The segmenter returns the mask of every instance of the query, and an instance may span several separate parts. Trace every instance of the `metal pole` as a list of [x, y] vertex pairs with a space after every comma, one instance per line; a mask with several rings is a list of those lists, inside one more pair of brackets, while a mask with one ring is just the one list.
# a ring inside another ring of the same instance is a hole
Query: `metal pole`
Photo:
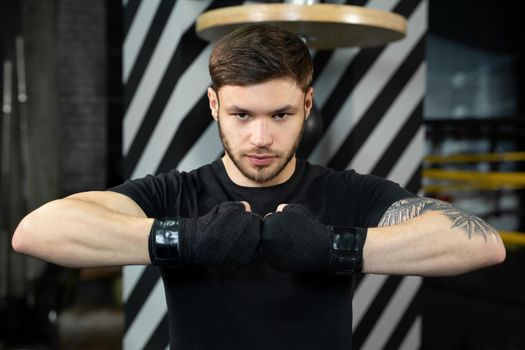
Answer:
[[9, 253], [10, 239], [10, 222], [9, 218], [10, 198], [10, 192], [9, 187], [10, 183], [11, 139], [11, 124], [12, 102], [12, 61], [6, 60], [3, 64], [3, 88], [2, 111], [3, 115], [2, 124], [2, 146], [1, 181], [0, 230], [0, 300], [6, 301], [8, 290]]
[[[16, 36], [16, 60], [17, 82], [17, 94], [19, 117], [20, 143], [21, 155], [22, 191], [22, 197], [23, 211], [25, 212], [35, 209], [36, 201], [33, 193], [34, 189], [34, 180], [32, 177], [32, 159], [30, 149], [30, 144], [28, 110], [28, 96], [26, 86], [25, 44], [23, 36]], [[28, 256], [18, 263], [20, 264], [20, 269], [25, 270], [25, 286], [23, 287], [28, 305], [32, 307], [35, 303], [36, 282], [41, 275], [45, 267], [46, 263]]]
[[25, 59], [24, 40], [20, 35], [15, 40], [16, 53], [17, 93], [19, 115], [19, 120], [21, 147], [22, 175], [22, 197], [24, 210], [32, 209], [33, 203], [31, 199], [32, 195], [31, 188], [31, 183], [29, 175], [31, 162], [29, 148], [28, 120], [27, 111], [27, 97], [26, 82]]
[[[15, 40], [16, 54], [17, 90], [17, 94], [19, 117], [20, 147], [21, 155], [21, 180], [22, 207], [24, 212], [33, 210], [35, 203], [33, 193], [33, 182], [31, 176], [31, 169], [32, 163], [30, 151], [29, 125], [28, 121], [27, 104], [28, 98], [26, 86], [25, 49], [24, 38], [18, 35]], [[26, 301], [29, 306], [34, 306], [36, 298], [35, 293], [36, 282], [43, 269], [43, 263], [35, 259], [26, 256], [24, 259], [18, 261], [18, 270], [24, 271], [24, 278], [20, 273], [17, 281], [22, 283], [22, 290], [25, 290]], [[14, 271], [16, 266], [11, 266]], [[16, 265], [15, 260], [12, 265]]]

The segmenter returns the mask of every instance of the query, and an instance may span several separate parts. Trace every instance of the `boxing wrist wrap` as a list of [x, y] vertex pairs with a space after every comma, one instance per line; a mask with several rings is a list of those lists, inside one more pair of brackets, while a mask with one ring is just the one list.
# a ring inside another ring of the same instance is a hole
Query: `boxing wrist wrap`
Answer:
[[170, 266], [177, 266], [183, 264], [181, 246], [181, 233], [180, 231], [182, 223], [180, 218], [163, 218], [161, 219], [155, 219], [150, 232], [148, 244], [150, 259], [153, 265]]
[[367, 234], [367, 228], [333, 226], [329, 226], [330, 230], [333, 234], [332, 239], [332, 244], [329, 261], [329, 268], [331, 272], [337, 274], [349, 275], [361, 270], [363, 265], [363, 249]]

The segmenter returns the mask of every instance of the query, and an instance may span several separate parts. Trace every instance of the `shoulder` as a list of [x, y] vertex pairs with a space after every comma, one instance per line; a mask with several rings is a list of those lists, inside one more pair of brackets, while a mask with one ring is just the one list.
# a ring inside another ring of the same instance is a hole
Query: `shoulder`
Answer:
[[303, 160], [304, 164], [306, 178], [320, 180], [340, 186], [345, 186], [346, 188], [355, 190], [364, 187], [371, 188], [383, 185], [397, 185], [386, 179], [377, 176], [358, 173], [353, 169], [339, 170], [335, 170], [322, 165], [312, 164], [307, 161]]
[[316, 164], [312, 164], [306, 160], [298, 159], [297, 162], [297, 169], [304, 174], [304, 178], [310, 180], [325, 180], [331, 178], [335, 179], [339, 177], [340, 172], [334, 170], [330, 168], [320, 165]]
[[182, 185], [195, 182], [210, 176], [213, 174], [213, 169], [212, 164], [207, 164], [195, 169], [188, 171], [182, 171], [175, 169], [171, 169], [170, 171], [166, 172], [159, 173], [155, 175], [147, 175], [141, 179], [131, 180], [131, 182], [140, 183], [148, 183], [166, 186], [174, 186], [178, 187]]
[[306, 162], [306, 173], [311, 175], [305, 177], [310, 178], [311, 184], [318, 185], [313, 187], [318, 188], [322, 196], [325, 197], [327, 201], [337, 208], [341, 208], [347, 215], [351, 215], [355, 220], [356, 224], [369, 226], [376, 226], [384, 212], [395, 202], [405, 198], [416, 197], [411, 193], [396, 183], [387, 179], [378, 176], [367, 174], [362, 174], [352, 169], [340, 170], [335, 170], [318, 165], [313, 165]]
[[201, 177], [207, 172], [206, 168], [210, 165], [206, 165], [202, 167], [188, 172], [175, 169], [165, 172], [153, 175], [149, 174], [143, 177], [126, 181], [122, 184], [111, 188], [108, 190], [128, 196], [138, 204], [149, 217], [154, 217], [170, 215], [175, 215], [169, 211], [173, 208], [174, 203], [180, 202], [179, 198], [188, 197], [193, 197], [194, 193], [198, 192], [202, 182]]
[[365, 187], [371, 189], [381, 187], [389, 187], [396, 188], [400, 187], [398, 184], [385, 178], [369, 174], [362, 174], [353, 169], [335, 170], [322, 165], [314, 164], [309, 163], [307, 160], [298, 160], [298, 164], [304, 167], [306, 176], [312, 178], [318, 178], [344, 182], [347, 186], [358, 187]]

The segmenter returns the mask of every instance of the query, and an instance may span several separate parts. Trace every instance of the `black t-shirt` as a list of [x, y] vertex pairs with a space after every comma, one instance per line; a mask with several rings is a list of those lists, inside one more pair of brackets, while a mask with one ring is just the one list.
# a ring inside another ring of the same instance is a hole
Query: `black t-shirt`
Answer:
[[[245, 267], [233, 272], [207, 267], [160, 268], [165, 287], [168, 309], [171, 348], [180, 350], [195, 349], [351, 349], [353, 277], [315, 273], [307, 274], [281, 273], [268, 266], [259, 253], [254, 262]], [[205, 214], [216, 205], [226, 201], [248, 201], [253, 211], [262, 215], [274, 211], [280, 203], [291, 203], [304, 205], [324, 224], [365, 227], [375, 227], [390, 204], [401, 199], [415, 196], [394, 183], [378, 177], [358, 174], [354, 171], [336, 171], [298, 159], [295, 171], [289, 180], [276, 186], [255, 188], [238, 186], [229, 179], [221, 160], [186, 173], [173, 170], [167, 173], [127, 182], [110, 190], [129, 196], [141, 207], [148, 217], [196, 217]]]

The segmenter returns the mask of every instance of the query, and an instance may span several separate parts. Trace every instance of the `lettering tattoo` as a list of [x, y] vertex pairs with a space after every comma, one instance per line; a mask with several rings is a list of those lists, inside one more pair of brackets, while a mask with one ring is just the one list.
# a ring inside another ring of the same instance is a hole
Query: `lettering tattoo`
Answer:
[[459, 227], [465, 231], [470, 239], [473, 234], [479, 234], [486, 240], [488, 235], [493, 235], [497, 236], [497, 232], [495, 228], [483, 220], [471, 214], [456, 208], [446, 202], [430, 198], [408, 198], [396, 202], [390, 206], [383, 216], [378, 226], [382, 227], [387, 226], [395, 225], [414, 218], [422, 214], [427, 211], [437, 211], [449, 218], [453, 223], [451, 228]]

